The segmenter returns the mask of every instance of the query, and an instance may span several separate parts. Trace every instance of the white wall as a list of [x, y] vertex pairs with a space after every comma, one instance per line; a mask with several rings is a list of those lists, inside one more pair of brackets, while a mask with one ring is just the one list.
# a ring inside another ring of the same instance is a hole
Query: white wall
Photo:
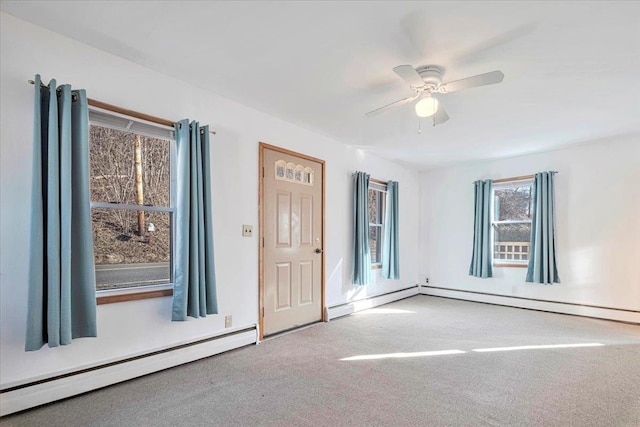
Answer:
[[[0, 257], [0, 385], [5, 386], [166, 347], [223, 332], [225, 314], [232, 314], [234, 327], [245, 327], [257, 323], [258, 291], [258, 256], [257, 237], [241, 238], [241, 225], [258, 223], [257, 189], [258, 142], [262, 141], [323, 159], [326, 163], [326, 301], [329, 306], [414, 285], [418, 278], [418, 173], [401, 166], [348, 147], [328, 138], [145, 68], [2, 13], [0, 27], [1, 59], [0, 228], [1, 232]], [[33, 87], [25, 82], [39, 72], [45, 81], [52, 78], [86, 90], [90, 98], [153, 115], [178, 120], [186, 117], [210, 124], [217, 134], [212, 141], [215, 243], [220, 315], [184, 322], [170, 322], [170, 297], [98, 306], [98, 338], [76, 340], [69, 346], [27, 353], [23, 351], [27, 302], [29, 206], [31, 175]], [[372, 286], [356, 287], [350, 284], [351, 172], [364, 169], [377, 179], [400, 181], [401, 255], [401, 281], [386, 281], [378, 277]]]
[[[637, 263], [640, 258], [640, 135], [628, 135], [571, 147], [560, 150], [434, 170], [421, 173], [421, 246], [420, 276], [422, 281], [428, 276], [432, 286], [545, 300], [632, 310], [640, 310], [640, 270]], [[556, 189], [558, 270], [562, 283], [551, 285], [525, 283], [526, 268], [493, 268], [494, 278], [480, 279], [468, 275], [473, 237], [473, 181], [480, 179], [498, 179], [531, 174], [546, 170], [560, 171], [555, 178]]]

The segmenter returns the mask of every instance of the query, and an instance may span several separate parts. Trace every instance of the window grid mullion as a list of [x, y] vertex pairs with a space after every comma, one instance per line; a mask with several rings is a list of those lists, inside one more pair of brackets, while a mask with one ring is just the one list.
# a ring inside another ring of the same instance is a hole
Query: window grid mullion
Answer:
[[497, 224], [495, 225], [504, 224], [521, 224], [532, 223], [532, 220], [503, 220], [501, 221], [492, 221], [492, 224]]
[[91, 202], [90, 205], [91, 208], [128, 210], [137, 211], [164, 212], [175, 213], [176, 209], [171, 207], [150, 206], [146, 205], [139, 205], [125, 204], [102, 202]]

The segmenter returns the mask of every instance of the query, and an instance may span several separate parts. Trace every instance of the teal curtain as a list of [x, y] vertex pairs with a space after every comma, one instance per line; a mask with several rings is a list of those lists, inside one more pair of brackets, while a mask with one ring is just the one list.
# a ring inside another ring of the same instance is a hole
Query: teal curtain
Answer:
[[399, 225], [398, 183], [394, 181], [388, 181], [387, 185], [386, 204], [386, 215], [384, 223], [384, 237], [382, 249], [382, 277], [388, 279], [399, 279], [399, 232], [398, 223]]
[[96, 336], [96, 311], [95, 276], [89, 190], [88, 121], [88, 105], [85, 90], [72, 90], [70, 85], [57, 86], [55, 80], [51, 80], [48, 86], [42, 85], [40, 75], [35, 75], [34, 126], [30, 246], [26, 342], [25, 351], [39, 350], [45, 343], [50, 347], [70, 344], [73, 338]]
[[560, 279], [557, 270], [555, 236], [555, 208], [554, 185], [554, 172], [542, 172], [535, 174], [533, 192], [534, 192], [531, 241], [530, 246], [530, 253], [526, 281], [545, 284], [560, 283]]
[[369, 238], [369, 224], [368, 195], [369, 175], [363, 172], [356, 172], [353, 176], [353, 242], [352, 265], [352, 282], [357, 285], [365, 285], [371, 283], [371, 260]]
[[469, 270], [469, 275], [481, 278], [488, 278], [492, 276], [491, 227], [491, 198], [492, 180], [479, 180], [474, 182], [475, 194], [474, 231], [473, 248], [471, 264]]
[[188, 316], [196, 318], [218, 313], [214, 258], [213, 230], [211, 200], [211, 182], [209, 126], [200, 127], [198, 122], [185, 119], [175, 124], [177, 152], [177, 207], [175, 227], [176, 253], [174, 257], [174, 287], [172, 321], [186, 321]]

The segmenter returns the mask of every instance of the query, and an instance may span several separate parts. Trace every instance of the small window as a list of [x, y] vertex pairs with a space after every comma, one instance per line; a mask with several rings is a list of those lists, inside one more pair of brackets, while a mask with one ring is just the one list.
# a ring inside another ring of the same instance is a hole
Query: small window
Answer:
[[172, 129], [101, 110], [90, 110], [89, 148], [91, 209], [96, 270], [96, 290], [105, 293], [127, 293], [145, 290], [171, 288], [173, 283], [172, 268], [175, 201], [173, 180], [175, 152], [175, 137]]
[[493, 257], [494, 263], [513, 266], [526, 266], [528, 262], [529, 247], [530, 243], [533, 205], [533, 180], [524, 181], [508, 181], [492, 185], [492, 227]]
[[385, 184], [370, 181], [369, 185], [368, 194], [369, 224], [369, 240], [371, 256], [371, 261], [373, 268], [381, 268], [381, 253], [386, 204], [386, 192], [387, 188]]
[[293, 163], [282, 160], [277, 160], [275, 163], [275, 179], [297, 183], [312, 186], [314, 185], [313, 176], [313, 169], [299, 164], [297, 165]]

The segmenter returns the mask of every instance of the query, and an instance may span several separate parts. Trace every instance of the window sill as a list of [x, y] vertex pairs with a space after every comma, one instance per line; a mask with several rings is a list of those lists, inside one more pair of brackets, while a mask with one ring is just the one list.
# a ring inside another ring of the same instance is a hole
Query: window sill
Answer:
[[513, 263], [493, 263], [493, 267], [503, 267], [512, 268], [510, 267], [519, 268], [527, 268], [528, 266], [528, 264]]
[[173, 289], [160, 289], [162, 290], [157, 290], [138, 292], [121, 294], [97, 296], [96, 301], [98, 305], [115, 303], [138, 300], [156, 298], [160, 297], [173, 296]]
[[371, 269], [373, 270], [380, 269], [382, 268], [381, 264], [375, 264], [373, 265], [372, 265]]

